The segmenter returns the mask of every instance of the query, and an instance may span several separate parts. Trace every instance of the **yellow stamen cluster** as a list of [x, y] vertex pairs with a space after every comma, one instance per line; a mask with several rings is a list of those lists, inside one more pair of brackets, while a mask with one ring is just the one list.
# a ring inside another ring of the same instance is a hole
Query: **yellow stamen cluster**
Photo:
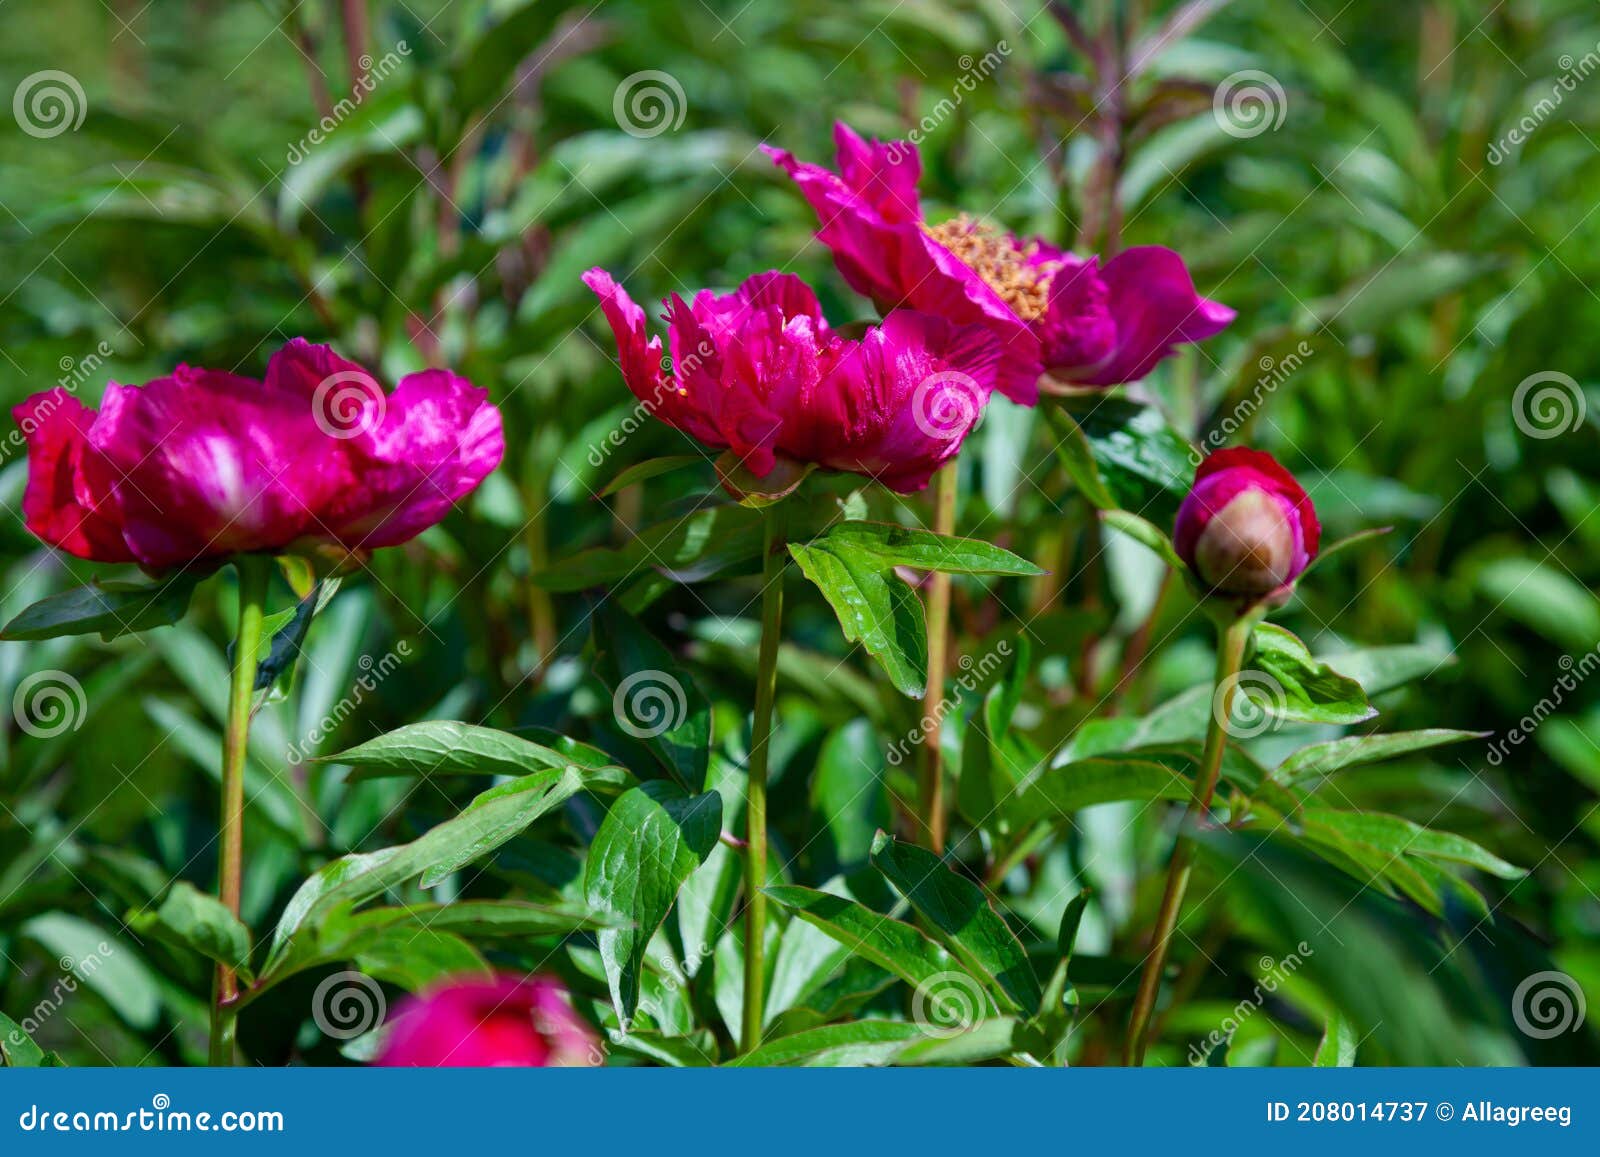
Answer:
[[1012, 236], [985, 224], [966, 214], [935, 225], [922, 225], [926, 234], [948, 250], [983, 280], [1023, 321], [1032, 321], [1046, 312], [1051, 281], [1062, 263], [1054, 260], [1034, 262], [1039, 247], [1032, 241], [1023, 246]]

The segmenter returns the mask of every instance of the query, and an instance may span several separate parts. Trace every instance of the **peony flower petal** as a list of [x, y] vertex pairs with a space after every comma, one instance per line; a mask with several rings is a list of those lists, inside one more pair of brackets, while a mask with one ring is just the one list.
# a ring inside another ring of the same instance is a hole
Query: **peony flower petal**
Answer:
[[1037, 403], [1040, 342], [1030, 329], [983, 279], [923, 229], [921, 205], [916, 200], [915, 181], [920, 172], [920, 157], [909, 142], [867, 143], [841, 123], [836, 128], [840, 173], [798, 161], [787, 151], [763, 145], [768, 156], [791, 176], [819, 219], [818, 238], [832, 251], [837, 268], [850, 287], [872, 300], [884, 314], [900, 307], [937, 315], [957, 324], [981, 324], [993, 330], [1005, 353], [994, 387], [1022, 405]]
[[405, 376], [387, 402], [380, 421], [363, 437], [349, 442], [357, 482], [349, 493], [328, 503], [316, 521], [315, 536], [328, 535], [351, 549], [373, 549], [403, 543], [444, 518], [454, 504], [471, 492], [499, 465], [505, 449], [500, 411], [489, 402], [487, 391], [448, 371], [433, 369]]
[[32, 396], [11, 411], [27, 440], [29, 463], [23, 506], [27, 529], [48, 544], [85, 559], [103, 562], [129, 562], [136, 558], [123, 538], [110, 494], [116, 474], [86, 439], [97, 415], [62, 388], [58, 387]]
[[180, 366], [173, 375], [136, 388], [110, 383], [88, 440], [123, 477], [116, 488], [124, 538], [140, 562], [153, 567], [180, 565], [199, 558], [274, 549], [315, 531], [317, 513], [356, 484], [342, 440], [329, 438], [314, 419], [309, 400], [298, 393], [267, 390], [261, 382], [217, 371]]
[[1227, 307], [1199, 296], [1180, 256], [1168, 248], [1151, 246], [1127, 249], [1106, 263], [1098, 273], [1106, 292], [1107, 309], [1116, 326], [1115, 344], [1097, 364], [1054, 366], [1046, 357], [1046, 370], [1054, 376], [1088, 385], [1108, 385], [1140, 380], [1181, 344], [1200, 341], [1215, 335], [1232, 321], [1236, 313]]
[[408, 999], [392, 1018], [377, 1064], [388, 1067], [539, 1067], [589, 1065], [597, 1062], [598, 1046], [595, 1034], [572, 1009], [564, 988], [556, 980], [537, 976], [524, 980], [502, 976], [490, 980], [474, 979], [448, 982]]

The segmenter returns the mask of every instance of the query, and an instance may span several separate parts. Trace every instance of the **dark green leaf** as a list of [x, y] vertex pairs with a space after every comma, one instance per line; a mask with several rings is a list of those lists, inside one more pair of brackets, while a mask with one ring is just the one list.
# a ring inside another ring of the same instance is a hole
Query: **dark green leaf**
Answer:
[[359, 769], [351, 780], [410, 775], [428, 776], [473, 774], [521, 776], [540, 771], [572, 767], [582, 771], [586, 787], [600, 790], [620, 788], [631, 782], [632, 774], [610, 762], [595, 765], [592, 749], [557, 750], [507, 732], [449, 720], [436, 720], [404, 726], [337, 754], [318, 757], [319, 762], [344, 764]]
[[990, 986], [991, 992], [1014, 1010], [1035, 1011], [1041, 1000], [1040, 986], [1020, 942], [977, 885], [953, 872], [941, 859], [930, 852], [892, 839], [881, 832], [873, 848], [872, 862], [932, 927], [950, 950]]
[[247, 980], [251, 943], [250, 931], [218, 899], [200, 892], [189, 883], [180, 881], [169, 891], [158, 910], [134, 913], [128, 923], [139, 932], [196, 951], [209, 959], [239, 969]]
[[650, 781], [621, 795], [609, 810], [589, 850], [584, 894], [592, 906], [628, 922], [628, 927], [605, 929], [599, 936], [600, 952], [619, 1019], [626, 1030], [636, 1013], [647, 944], [668, 913], [683, 882], [707, 859], [721, 832], [722, 799], [715, 791], [692, 797], [667, 781]]
[[610, 706], [613, 722], [626, 734], [640, 741], [683, 786], [696, 792], [704, 785], [711, 744], [711, 707], [691, 677], [664, 645], [610, 599], [595, 612], [592, 621], [597, 674], [613, 693]]
[[95, 582], [47, 598], [23, 610], [0, 631], [0, 639], [25, 641], [51, 639], [63, 636], [98, 633], [104, 641], [177, 622], [185, 613], [195, 586], [206, 575], [181, 571], [156, 583]]

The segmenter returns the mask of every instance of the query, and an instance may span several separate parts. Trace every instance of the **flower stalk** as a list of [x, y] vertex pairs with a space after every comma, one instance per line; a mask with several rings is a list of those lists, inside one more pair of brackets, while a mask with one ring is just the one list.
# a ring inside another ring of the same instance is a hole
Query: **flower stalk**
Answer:
[[1227, 740], [1227, 726], [1243, 660], [1253, 628], [1260, 616], [1253, 613], [1240, 616], [1219, 627], [1212, 705], [1201, 761], [1173, 849], [1150, 949], [1146, 957], [1131, 1015], [1123, 1062], [1131, 1067], [1143, 1065], [1149, 1029], [1173, 935], [1193, 867], [1194, 849], [1191, 832], [1208, 812], [1218, 782]]
[[[946, 841], [947, 828], [941, 743], [943, 706], [949, 655], [949, 628], [951, 597], [951, 574], [936, 570], [930, 575], [927, 606], [928, 666], [923, 715], [928, 727], [923, 736], [923, 806], [930, 850], [942, 855]], [[935, 496], [934, 532], [943, 536], [954, 535], [959, 491], [959, 466], [954, 460], [941, 468], [934, 478]]]
[[[239, 607], [231, 672], [221, 780], [221, 811], [219, 835], [219, 899], [235, 918], [240, 916], [243, 866], [244, 771], [267, 588], [273, 561], [266, 555], [240, 555], [234, 562], [239, 584]], [[235, 1062], [235, 1029], [239, 994], [237, 973], [232, 966], [218, 963], [214, 976], [209, 1057], [212, 1066], [232, 1066]]]
[[764, 1021], [764, 941], [767, 906], [764, 890], [767, 874], [767, 784], [783, 606], [783, 575], [787, 558], [785, 506], [780, 502], [766, 509], [764, 523], [764, 561], [762, 575], [762, 625], [758, 656], [746, 807], [745, 943], [741, 1051], [748, 1052], [760, 1045]]

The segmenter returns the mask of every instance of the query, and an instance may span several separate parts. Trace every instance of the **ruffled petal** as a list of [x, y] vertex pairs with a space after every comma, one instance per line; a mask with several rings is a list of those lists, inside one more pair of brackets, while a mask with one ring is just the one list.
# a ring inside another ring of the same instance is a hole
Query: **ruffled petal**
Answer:
[[499, 465], [505, 449], [500, 412], [489, 402], [487, 391], [448, 371], [433, 369], [405, 376], [388, 398], [382, 419], [363, 440], [351, 442], [356, 481], [350, 492], [331, 502], [317, 520], [314, 537], [329, 536], [350, 549], [374, 549], [406, 542], [445, 517], [453, 505], [472, 491]]
[[45, 542], [82, 558], [102, 562], [128, 562], [136, 559], [123, 537], [112, 491], [115, 473], [86, 439], [97, 414], [59, 387], [34, 395], [13, 409], [12, 415], [26, 438], [29, 462], [23, 509], [28, 530]]
[[1140, 380], [1181, 344], [1203, 340], [1223, 330], [1234, 318], [1234, 310], [1199, 296], [1180, 256], [1168, 248], [1152, 246], [1127, 249], [1103, 265], [1099, 275], [1106, 289], [1108, 311], [1116, 326], [1115, 344], [1096, 366], [1064, 366], [1059, 373], [1047, 360], [1046, 367], [1052, 375], [1089, 385], [1108, 385]]
[[297, 391], [270, 390], [261, 382], [226, 373], [180, 366], [173, 375], [136, 388], [110, 383], [89, 440], [121, 475], [116, 488], [126, 542], [137, 558], [147, 566], [171, 566], [206, 557], [276, 549], [315, 531], [317, 514], [355, 484], [344, 439], [330, 437], [315, 419], [310, 400]]
[[935, 316], [908, 310], [894, 311], [858, 343], [849, 343], [818, 393], [835, 415], [831, 442], [811, 445], [809, 457], [829, 467], [868, 475], [902, 494], [922, 489], [940, 466], [955, 455], [980, 418], [992, 390], [1003, 352], [995, 336], [982, 326], [957, 326]]
[[899, 140], [887, 143], [875, 140], [868, 143], [843, 122], [835, 122], [834, 135], [840, 177], [852, 193], [874, 209], [885, 222], [917, 224], [923, 219], [918, 189], [921, 173], [920, 153], [915, 143]]

